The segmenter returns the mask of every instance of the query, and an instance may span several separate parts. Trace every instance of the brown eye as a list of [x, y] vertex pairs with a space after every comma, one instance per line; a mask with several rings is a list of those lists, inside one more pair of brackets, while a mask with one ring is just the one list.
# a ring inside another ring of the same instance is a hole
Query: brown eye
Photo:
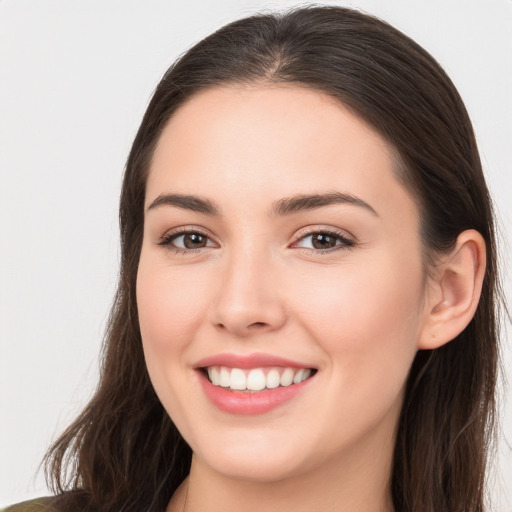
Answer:
[[197, 233], [187, 233], [177, 238], [183, 238], [183, 246], [188, 249], [193, 249], [205, 247], [207, 243], [207, 237], [201, 234]]
[[340, 233], [326, 232], [320, 231], [318, 232], [314, 232], [304, 236], [294, 244], [294, 247], [304, 248], [321, 252], [346, 248], [350, 248], [354, 246], [355, 242]]
[[167, 235], [160, 241], [158, 245], [172, 247], [182, 250], [189, 250], [200, 249], [208, 247], [215, 247], [215, 245], [209, 237], [199, 232], [189, 231], [191, 232], [184, 232]]
[[316, 249], [329, 249], [335, 247], [337, 244], [338, 238], [327, 234], [318, 233], [311, 236], [311, 242], [312, 246]]

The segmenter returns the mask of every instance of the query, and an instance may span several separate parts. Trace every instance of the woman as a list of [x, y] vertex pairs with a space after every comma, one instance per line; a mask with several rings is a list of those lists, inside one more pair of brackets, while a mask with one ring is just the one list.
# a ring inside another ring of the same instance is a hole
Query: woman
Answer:
[[121, 278], [111, 318], [100, 385], [94, 399], [48, 453], [47, 465], [57, 496], [47, 502], [54, 510], [151, 511], [279, 510], [482, 511], [487, 448], [493, 429], [497, 350], [496, 304], [498, 296], [493, 218], [469, 117], [450, 80], [427, 53], [401, 33], [375, 18], [344, 8], [318, 7], [244, 19], [224, 27], [189, 50], [163, 77], [146, 112], [129, 157], [122, 189], [120, 214], [122, 245]]

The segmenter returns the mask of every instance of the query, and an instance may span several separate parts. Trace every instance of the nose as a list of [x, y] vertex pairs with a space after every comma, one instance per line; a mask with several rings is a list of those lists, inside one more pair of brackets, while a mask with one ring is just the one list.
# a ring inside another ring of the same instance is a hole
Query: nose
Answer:
[[246, 254], [233, 254], [225, 264], [223, 271], [219, 273], [216, 297], [212, 305], [211, 320], [215, 327], [240, 337], [247, 337], [258, 333], [271, 332], [277, 330], [283, 326], [286, 320], [286, 313], [279, 284], [279, 272], [272, 263], [271, 258], [260, 254]]

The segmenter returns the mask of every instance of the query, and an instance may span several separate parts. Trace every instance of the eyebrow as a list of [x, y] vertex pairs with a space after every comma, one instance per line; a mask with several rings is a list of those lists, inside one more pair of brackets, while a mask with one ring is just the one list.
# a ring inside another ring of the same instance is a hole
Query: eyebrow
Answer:
[[303, 195], [293, 196], [289, 198], [284, 198], [273, 204], [272, 211], [273, 215], [281, 216], [314, 209], [336, 204], [348, 204], [363, 208], [367, 210], [377, 217], [379, 216], [375, 209], [370, 205], [358, 197], [351, 194], [336, 192], [330, 192], [308, 195]]
[[191, 195], [175, 194], [160, 194], [149, 206], [146, 211], [149, 211], [163, 205], [172, 206], [187, 210], [201, 213], [209, 215], [220, 215], [220, 209], [210, 200]]
[[[273, 204], [271, 211], [271, 216], [283, 216], [291, 214], [315, 209], [336, 204], [349, 204], [366, 209], [377, 217], [379, 215], [373, 207], [358, 197], [351, 194], [336, 192], [298, 195], [287, 198], [280, 199]], [[149, 205], [146, 212], [164, 205], [171, 206], [208, 215], [216, 216], [220, 216], [220, 209], [215, 203], [210, 200], [193, 195], [175, 194], [161, 194]]]

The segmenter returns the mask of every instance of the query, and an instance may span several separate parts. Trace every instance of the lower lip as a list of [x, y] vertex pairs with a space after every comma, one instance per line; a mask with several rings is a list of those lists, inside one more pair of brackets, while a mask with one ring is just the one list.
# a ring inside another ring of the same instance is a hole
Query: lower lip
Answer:
[[228, 388], [213, 385], [204, 375], [199, 371], [201, 384], [206, 395], [214, 405], [222, 411], [232, 414], [245, 415], [253, 415], [266, 413], [290, 401], [308, 386], [313, 376], [300, 383], [288, 386], [254, 392], [232, 391]]

